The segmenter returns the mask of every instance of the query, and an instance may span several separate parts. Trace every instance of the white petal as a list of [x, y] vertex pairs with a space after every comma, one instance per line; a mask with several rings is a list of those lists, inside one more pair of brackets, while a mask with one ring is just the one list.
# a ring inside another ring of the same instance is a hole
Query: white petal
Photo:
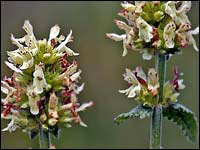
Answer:
[[12, 43], [18, 47], [18, 48], [23, 49], [24, 49], [24, 46], [17, 41], [17, 38], [16, 40], [13, 34], [11, 34], [11, 39]]
[[128, 3], [121, 3], [121, 6], [125, 9], [131, 12], [134, 12], [136, 7], [135, 6], [135, 5]]
[[122, 55], [123, 57], [127, 55], [128, 51], [126, 45], [126, 40], [124, 38], [123, 43], [123, 54]]
[[94, 103], [92, 101], [81, 105], [77, 110], [78, 111], [76, 112], [83, 111], [87, 108], [92, 106]]
[[165, 5], [165, 13], [166, 13], [173, 18], [177, 17], [176, 16], [176, 9], [175, 2], [173, 1], [168, 1]]
[[66, 38], [65, 41], [60, 44], [56, 49], [56, 50], [60, 51], [66, 44], [72, 41], [72, 30], [70, 30], [70, 32]]
[[187, 13], [191, 8], [191, 1], [182, 1], [182, 3], [180, 7], [178, 8], [177, 13]]
[[126, 38], [126, 34], [118, 35], [114, 33], [107, 33], [106, 36], [111, 39], [117, 41], [121, 41]]
[[17, 127], [16, 126], [14, 119], [13, 118], [6, 128], [2, 129], [2, 131], [7, 131], [11, 132], [15, 131]]
[[199, 27], [198, 27], [193, 30], [189, 31], [192, 35], [196, 35], [199, 34]]
[[59, 52], [66, 52], [68, 56], [78, 56], [79, 54], [80, 53], [76, 53], [72, 50], [66, 46], [63, 46], [60, 50]]
[[82, 71], [80, 70], [74, 74], [70, 77], [71, 81], [74, 81], [79, 78]]
[[23, 72], [11, 63], [10, 63], [7, 61], [5, 61], [5, 63], [9, 68], [15, 72], [17, 72], [21, 74], [23, 74]]
[[140, 17], [136, 20], [137, 28], [139, 28], [139, 35], [140, 39], [144, 40], [146, 42], [150, 42], [150, 41], [153, 37], [152, 30], [153, 32], [153, 30], [152, 26], [147, 23], [144, 19], [141, 18], [143, 17]]
[[23, 27], [23, 28], [27, 33], [29, 35], [33, 35], [33, 28], [29, 21], [30, 20], [25, 20]]
[[88, 127], [87, 126], [84, 122], [80, 120], [80, 125], [84, 127]]
[[77, 94], [81, 94], [80, 93], [84, 88], [85, 84], [84, 83], [80, 86], [77, 86], [75, 90], [74, 88], [74, 92]]
[[178, 83], [179, 89], [184, 89], [185, 87], [185, 85], [183, 83], [183, 79], [179, 80], [178, 79]]
[[175, 36], [176, 34], [175, 29], [176, 31], [176, 26], [174, 22], [172, 21], [170, 22], [165, 26], [163, 34], [163, 39], [164, 37], [166, 47], [169, 48], [174, 48], [175, 43], [174, 42]]
[[56, 38], [59, 34], [60, 31], [60, 27], [57, 25], [56, 25], [52, 27], [50, 31], [48, 43], [50, 45], [51, 44], [51, 40]]
[[152, 59], [152, 55], [146, 51], [144, 51], [143, 55], [142, 55], [144, 60], [151, 60]]

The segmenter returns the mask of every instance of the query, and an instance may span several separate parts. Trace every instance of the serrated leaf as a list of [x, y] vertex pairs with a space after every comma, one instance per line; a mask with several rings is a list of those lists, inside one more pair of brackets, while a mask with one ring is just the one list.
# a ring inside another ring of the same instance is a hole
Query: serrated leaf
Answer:
[[116, 117], [114, 120], [115, 123], [119, 124], [125, 121], [126, 119], [135, 117], [139, 117], [140, 119], [144, 119], [145, 117], [149, 117], [152, 113], [152, 108], [148, 107], [145, 107], [141, 105], [138, 105], [138, 106], [134, 108], [130, 111], [126, 113], [123, 113]]
[[187, 139], [191, 141], [193, 143], [195, 143], [197, 139], [197, 131], [198, 125], [196, 117], [194, 113], [190, 110], [184, 106], [180, 104], [176, 103], [175, 103], [164, 109], [163, 110], [163, 116], [168, 118], [168, 120], [170, 120], [174, 122], [181, 127], [182, 130], [184, 135], [185, 135]]
[[38, 131], [34, 130], [33, 130], [29, 132], [29, 135], [30, 139], [33, 139], [38, 135]]

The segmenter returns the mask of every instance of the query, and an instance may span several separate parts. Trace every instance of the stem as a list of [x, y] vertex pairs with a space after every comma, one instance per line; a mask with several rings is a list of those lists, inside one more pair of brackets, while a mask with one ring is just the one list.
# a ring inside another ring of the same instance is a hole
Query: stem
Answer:
[[160, 149], [162, 148], [161, 144], [162, 130], [162, 105], [161, 105], [163, 98], [163, 89], [165, 80], [166, 70], [166, 55], [161, 55], [163, 54], [156, 53], [155, 60], [156, 69], [158, 73], [159, 77], [159, 84], [160, 86], [157, 98], [158, 98], [158, 102], [156, 106], [153, 109], [153, 113], [151, 121], [150, 136], [150, 148], [153, 149]]
[[40, 149], [49, 149], [50, 145], [50, 133], [48, 131], [44, 131], [42, 128], [41, 123], [39, 126], [39, 137]]

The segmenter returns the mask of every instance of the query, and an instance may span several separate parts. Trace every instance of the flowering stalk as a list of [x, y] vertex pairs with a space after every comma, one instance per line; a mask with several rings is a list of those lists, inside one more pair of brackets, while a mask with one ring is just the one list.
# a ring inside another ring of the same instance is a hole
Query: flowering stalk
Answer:
[[151, 116], [150, 137], [150, 148], [157, 149], [162, 148], [161, 144], [162, 132], [162, 116], [174, 122], [181, 127], [182, 130], [187, 139], [194, 143], [197, 137], [197, 120], [194, 113], [184, 106], [178, 103], [178, 96], [180, 95], [179, 91], [184, 89], [185, 87], [176, 66], [173, 70], [174, 74], [174, 80], [165, 82], [167, 58], [168, 58], [176, 54], [181, 54], [179, 48], [184, 48], [189, 45], [193, 45], [193, 48], [198, 51], [197, 45], [193, 36], [199, 33], [199, 27], [191, 31], [191, 23], [186, 13], [190, 10], [192, 2], [190, 1], [137, 1], [133, 2], [125, 2], [121, 3], [122, 9], [118, 14], [122, 17], [126, 19], [128, 23], [118, 20], [114, 21], [118, 28], [125, 31], [125, 33], [120, 35], [113, 33], [107, 33], [107, 37], [115, 41], [123, 41], [123, 52], [122, 56], [126, 56], [129, 50], [138, 51], [142, 53], [143, 59], [148, 60], [155, 56], [155, 68], [149, 68], [147, 76], [140, 66], [134, 70], [126, 69], [126, 73], [124, 75], [124, 80], [128, 82], [130, 86], [128, 89], [118, 91], [127, 95], [128, 97], [137, 101], [140, 104], [127, 113], [122, 113], [113, 120], [118, 124], [129, 118], [138, 117], [141, 119]]
[[81, 105], [78, 101], [78, 96], [82, 91], [84, 87], [84, 83], [79, 85], [81, 71], [78, 67], [78, 61], [69, 62], [68, 57], [77, 56], [80, 54], [75, 52], [66, 45], [73, 41], [72, 30], [70, 32], [66, 37], [62, 35], [59, 36], [60, 28], [57, 24], [51, 28], [48, 40], [47, 39], [37, 40], [34, 34], [32, 25], [27, 19], [24, 23], [23, 28], [26, 32], [25, 36], [21, 38], [15, 38], [13, 34], [11, 34], [11, 40], [14, 45], [16, 45], [17, 49], [13, 51], [7, 51], [8, 59], [9, 60], [4, 63], [14, 72], [10, 79], [6, 77], [1, 81], [1, 90], [4, 95], [3, 96], [1, 103], [4, 109], [1, 114], [1, 118], [11, 120], [7, 127], [2, 130], [11, 132], [17, 130], [15, 129], [20, 128], [29, 134], [31, 139], [39, 135], [40, 149], [51, 148], [55, 148], [50, 142], [50, 134], [54, 135], [57, 139], [60, 130], [64, 127], [68, 128], [72, 127], [71, 123], [77, 123], [84, 127], [88, 127], [81, 119], [79, 112], [83, 111], [87, 108], [93, 105], [92, 101]]

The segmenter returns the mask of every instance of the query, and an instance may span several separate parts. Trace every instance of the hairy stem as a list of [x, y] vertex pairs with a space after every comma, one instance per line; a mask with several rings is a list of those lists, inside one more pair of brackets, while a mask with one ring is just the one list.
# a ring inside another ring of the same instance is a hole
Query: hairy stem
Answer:
[[159, 93], [157, 99], [158, 97], [158, 102], [156, 106], [154, 107], [153, 112], [152, 118], [151, 120], [150, 137], [150, 148], [153, 149], [160, 149], [162, 148], [161, 144], [162, 132], [162, 105], [161, 105], [163, 98], [163, 89], [165, 80], [166, 70], [166, 64], [167, 60], [166, 59], [166, 55], [163, 55], [156, 53], [155, 60], [156, 69], [158, 73], [159, 77], [159, 85], [160, 83]]
[[47, 131], [45, 131], [43, 130], [41, 125], [39, 125], [39, 139], [40, 149], [49, 149], [50, 145], [50, 133]]

